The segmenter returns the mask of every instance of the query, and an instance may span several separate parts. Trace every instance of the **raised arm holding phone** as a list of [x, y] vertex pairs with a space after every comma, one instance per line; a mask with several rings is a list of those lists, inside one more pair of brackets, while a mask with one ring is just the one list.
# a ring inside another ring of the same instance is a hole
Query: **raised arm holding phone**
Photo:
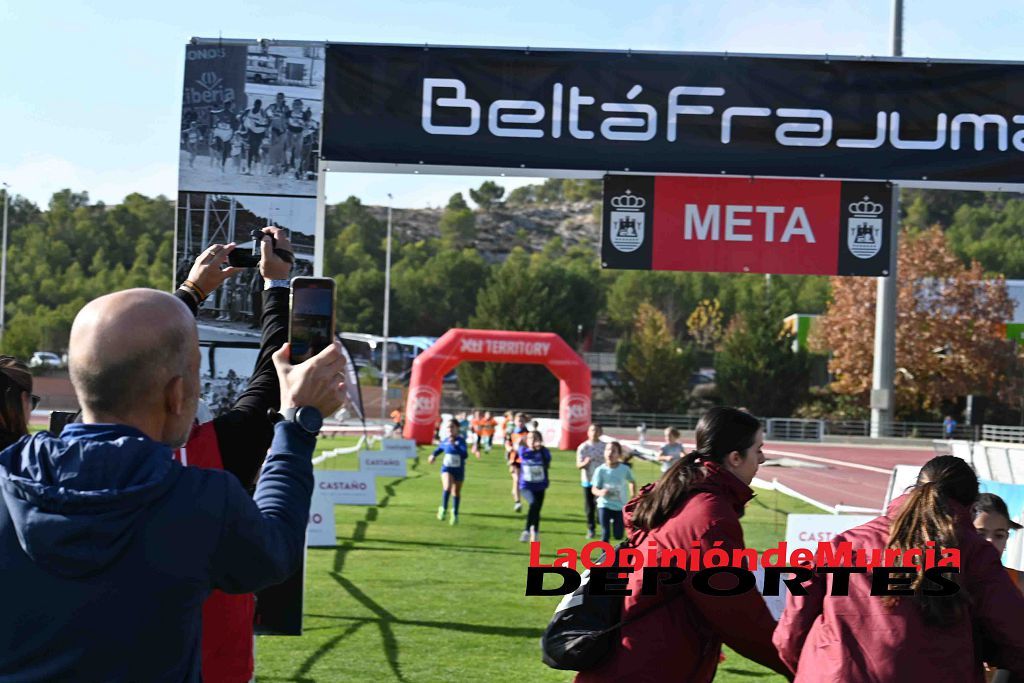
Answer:
[[[170, 455], [191, 435], [199, 392], [199, 349], [194, 317], [181, 299], [153, 290], [133, 289], [101, 297], [83, 307], [72, 326], [69, 370], [83, 410], [83, 423], [69, 425], [58, 438], [43, 432], [0, 452], [0, 565], [6, 580], [0, 586], [6, 619], [0, 620], [0, 671], [19, 680], [200, 680], [201, 605], [212, 588], [244, 594], [280, 582], [294, 572], [303, 545], [313, 483], [311, 457], [316, 439], [308, 421], [284, 419], [274, 426], [272, 442], [252, 498], [234, 476], [222, 471], [181, 466]], [[282, 407], [292, 414], [329, 415], [341, 405], [343, 356], [336, 341], [299, 366], [289, 363], [287, 345], [271, 355]]]
[[[259, 232], [258, 256], [246, 254], [246, 259], [232, 258], [240, 251], [232, 245], [212, 245], [198, 257], [187, 279], [175, 293], [196, 315], [200, 300], [193, 289], [198, 288], [208, 296], [233, 275], [249, 267], [258, 267], [263, 280], [261, 327], [261, 344], [253, 372], [245, 389], [230, 409], [207, 423], [195, 426], [186, 445], [175, 451], [175, 458], [184, 465], [225, 470], [235, 475], [246, 489], [252, 488], [273, 436], [273, 425], [267, 412], [280, 410], [280, 386], [272, 355], [287, 342], [289, 321], [289, 277], [293, 260], [290, 243], [282, 228], [268, 227]], [[254, 668], [253, 638], [254, 632], [255, 598], [253, 594], [234, 595], [214, 590], [203, 605], [202, 670], [204, 680], [226, 683], [244, 683], [252, 679]]]

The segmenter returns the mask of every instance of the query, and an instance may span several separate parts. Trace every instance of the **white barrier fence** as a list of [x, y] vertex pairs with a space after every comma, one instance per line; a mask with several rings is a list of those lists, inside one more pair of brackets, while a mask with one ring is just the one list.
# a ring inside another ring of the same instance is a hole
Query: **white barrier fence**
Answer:
[[960, 458], [971, 464], [980, 478], [1007, 484], [1024, 484], [1024, 444], [992, 441], [982, 441], [974, 442], [959, 440], [950, 441], [934, 441], [934, 447], [937, 453], [947, 453]]
[[994, 425], [983, 425], [981, 435], [983, 441], [988, 441], [1008, 443], [1024, 443], [1024, 427], [1016, 426]]
[[791, 440], [820, 442], [824, 440], [825, 430], [825, 424], [823, 420], [811, 419], [779, 418], [767, 418], [766, 423], [766, 438], [780, 440]]
[[[335, 505], [373, 506], [377, 504], [376, 477], [394, 478], [407, 476], [408, 459], [416, 458], [416, 443], [410, 440], [381, 438], [363, 435], [354, 446], [334, 449], [314, 458], [312, 463], [319, 464], [342, 455], [357, 455], [358, 470], [319, 469], [314, 471], [315, 480], [308, 525], [306, 543], [308, 547], [333, 547], [337, 542], [335, 531]], [[379, 450], [367, 450], [368, 446], [379, 445]]]

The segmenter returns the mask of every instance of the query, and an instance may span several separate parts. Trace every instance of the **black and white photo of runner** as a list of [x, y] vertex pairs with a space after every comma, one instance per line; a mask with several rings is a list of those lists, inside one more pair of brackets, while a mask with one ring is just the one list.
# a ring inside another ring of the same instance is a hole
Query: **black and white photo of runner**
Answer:
[[320, 125], [323, 109], [324, 48], [320, 46], [282, 46], [269, 43], [218, 48], [189, 46], [187, 53], [179, 167], [179, 191], [218, 189], [224, 192], [304, 196], [315, 196]]
[[[295, 261], [291, 277], [312, 276], [315, 242], [315, 224], [316, 202], [315, 197], [296, 197], [227, 194], [179, 191], [177, 211], [178, 242], [176, 246], [177, 282], [183, 281], [198, 255], [211, 244], [237, 243], [236, 250], [257, 253], [259, 244], [250, 236], [253, 231], [272, 225], [286, 229], [292, 245]], [[247, 268], [241, 273], [230, 278], [201, 305], [199, 319], [203, 322], [237, 328], [253, 328], [258, 326], [258, 319], [252, 313], [259, 310], [260, 295], [264, 285], [257, 268]]]

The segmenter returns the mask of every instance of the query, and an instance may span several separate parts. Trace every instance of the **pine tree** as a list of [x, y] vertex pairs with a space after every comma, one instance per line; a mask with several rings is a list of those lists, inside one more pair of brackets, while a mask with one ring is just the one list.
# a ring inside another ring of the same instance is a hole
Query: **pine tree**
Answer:
[[649, 303], [641, 303], [637, 311], [631, 333], [621, 339], [616, 349], [618, 378], [613, 387], [617, 401], [624, 410], [676, 413], [684, 411], [688, 404], [688, 382], [695, 365], [695, 356], [692, 346], [680, 344], [671, 334], [665, 315]]
[[729, 405], [745, 407], [756, 415], [766, 417], [787, 417], [806, 399], [809, 387], [810, 365], [806, 350], [793, 351], [793, 337], [783, 332], [781, 320], [777, 311], [766, 307], [757, 307], [736, 316], [727, 331], [715, 360], [717, 388], [724, 402]]
[[[479, 292], [475, 314], [469, 320], [470, 328], [553, 332], [560, 335], [570, 346], [575, 346], [579, 336], [592, 330], [603, 301], [596, 264], [589, 255], [583, 260], [579, 251], [571, 249], [561, 254], [556, 244], [530, 257], [523, 249], [515, 248], [504, 263], [495, 269], [487, 285]], [[552, 408], [557, 405], [558, 383], [544, 366], [491, 363], [465, 363], [458, 367], [459, 384], [474, 405], [532, 408]]]
[[475, 215], [466, 203], [461, 193], [456, 193], [449, 200], [448, 204], [442, 214], [439, 224], [442, 244], [449, 249], [459, 249], [471, 246], [476, 237]]
[[492, 181], [488, 180], [483, 182], [477, 190], [469, 189], [470, 198], [483, 210], [488, 211], [499, 203], [505, 192], [505, 188]]

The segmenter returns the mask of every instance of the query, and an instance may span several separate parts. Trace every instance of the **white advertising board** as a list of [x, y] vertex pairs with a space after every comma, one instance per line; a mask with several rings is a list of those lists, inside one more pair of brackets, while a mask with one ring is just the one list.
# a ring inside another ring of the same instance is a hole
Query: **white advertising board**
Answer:
[[334, 505], [376, 505], [376, 475], [371, 472], [363, 472], [332, 470], [314, 470], [314, 490], [311, 503], [310, 518], [307, 527], [307, 547], [331, 547], [336, 546]]
[[538, 418], [536, 420], [540, 431], [543, 437], [544, 443], [549, 449], [556, 447], [559, 443], [561, 436], [561, 423], [559, 419], [549, 418]]
[[336, 545], [334, 505], [325, 495], [313, 495], [307, 530], [307, 547], [330, 547]]
[[376, 505], [376, 496], [375, 475], [371, 473], [354, 471], [332, 470], [315, 470], [315, 482], [314, 499], [321, 495], [336, 505]]
[[377, 476], [394, 477], [407, 477], [407, 458], [404, 452], [388, 451], [370, 451], [364, 450], [359, 452], [359, 466], [360, 472], [370, 473]]
[[915, 485], [922, 466], [912, 465], [896, 465], [893, 469], [889, 482], [884, 508], [888, 508], [892, 500], [901, 496], [911, 487]]
[[830, 542], [836, 535], [874, 519], [873, 515], [841, 515], [819, 514], [790, 514], [787, 519], [787, 528], [786, 532], [787, 554], [791, 553], [794, 549], [803, 548], [816, 551], [818, 542]]
[[[790, 514], [787, 519], [787, 527], [785, 540], [787, 545], [786, 552], [787, 557], [796, 549], [804, 548], [816, 552], [818, 542], [829, 542], [838, 534], [865, 523], [874, 518], [870, 515], [791, 514]], [[764, 584], [764, 570], [758, 566], [755, 574], [759, 591], [776, 620], [779, 619], [785, 606], [787, 591], [784, 583], [780, 582], [779, 596], [763, 596]]]
[[413, 458], [417, 457], [417, 453], [415, 441], [410, 439], [382, 439], [381, 444], [381, 451], [407, 458]]

